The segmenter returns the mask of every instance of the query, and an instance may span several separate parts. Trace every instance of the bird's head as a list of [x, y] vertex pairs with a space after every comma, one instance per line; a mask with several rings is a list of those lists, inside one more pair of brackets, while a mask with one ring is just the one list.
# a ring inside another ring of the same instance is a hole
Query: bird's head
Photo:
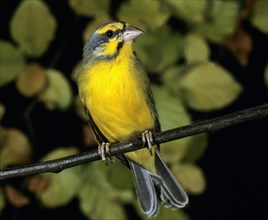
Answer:
[[126, 43], [130, 43], [138, 36], [144, 32], [136, 27], [131, 26], [124, 22], [120, 21], [121, 22], [112, 22], [106, 23], [97, 28], [88, 41], [85, 45], [83, 51], [84, 62], [90, 61], [103, 60], [110, 60], [115, 58], [118, 54], [120, 50], [124, 45]]

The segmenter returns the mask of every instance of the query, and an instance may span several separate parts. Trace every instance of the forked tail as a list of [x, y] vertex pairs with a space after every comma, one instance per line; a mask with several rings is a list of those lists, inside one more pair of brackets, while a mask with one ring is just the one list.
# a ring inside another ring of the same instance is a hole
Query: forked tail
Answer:
[[145, 215], [150, 217], [158, 215], [160, 205], [159, 202], [160, 201], [167, 207], [175, 209], [184, 207], [188, 202], [188, 197], [186, 193], [182, 187], [177, 181], [167, 166], [162, 159], [159, 153], [155, 151], [155, 163], [157, 174], [153, 174], [143, 168], [139, 165], [132, 161], [129, 161], [130, 166], [133, 173], [136, 191], [140, 206], [142, 210]]

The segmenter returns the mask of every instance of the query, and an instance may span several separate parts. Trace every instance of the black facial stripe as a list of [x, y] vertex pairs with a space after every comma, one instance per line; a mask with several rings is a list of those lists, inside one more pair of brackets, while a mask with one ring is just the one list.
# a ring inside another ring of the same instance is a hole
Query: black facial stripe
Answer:
[[121, 22], [123, 25], [123, 30], [124, 30], [126, 26], [126, 22], [122, 21]]
[[123, 42], [119, 42], [117, 46], [117, 54], [118, 56], [119, 52], [123, 45]]

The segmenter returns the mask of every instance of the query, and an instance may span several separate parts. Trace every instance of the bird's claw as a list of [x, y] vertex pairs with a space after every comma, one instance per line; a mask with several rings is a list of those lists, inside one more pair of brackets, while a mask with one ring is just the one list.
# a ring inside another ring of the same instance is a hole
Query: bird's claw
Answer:
[[110, 152], [110, 144], [108, 141], [107, 143], [103, 142], [102, 144], [98, 146], [98, 152], [101, 157], [102, 160], [106, 162], [112, 163], [114, 162], [114, 158], [112, 156]]
[[152, 155], [153, 138], [153, 135], [151, 131], [145, 130], [142, 134], [142, 139], [143, 145], [144, 147], [147, 142], [147, 146], [150, 153]]

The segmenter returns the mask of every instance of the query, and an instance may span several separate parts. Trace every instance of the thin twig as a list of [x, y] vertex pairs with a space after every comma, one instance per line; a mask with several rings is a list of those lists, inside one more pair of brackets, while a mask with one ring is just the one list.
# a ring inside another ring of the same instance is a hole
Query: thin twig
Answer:
[[[263, 118], [268, 117], [268, 103], [262, 105], [247, 109], [223, 116], [199, 122], [189, 125], [176, 128], [155, 134], [155, 143], [158, 144], [198, 134], [205, 132], [214, 132], [219, 130], [225, 128], [239, 124], [245, 122], [259, 119]], [[92, 150], [94, 151], [87, 152], [72, 156], [61, 158], [54, 160], [21, 166], [0, 170], [0, 180], [17, 177], [30, 175], [47, 172], [59, 172], [65, 169], [86, 163], [102, 159], [101, 158], [97, 150]], [[111, 155], [117, 155], [128, 152], [137, 150], [143, 147], [140, 139], [134, 139], [128, 143], [119, 143], [111, 145]]]

